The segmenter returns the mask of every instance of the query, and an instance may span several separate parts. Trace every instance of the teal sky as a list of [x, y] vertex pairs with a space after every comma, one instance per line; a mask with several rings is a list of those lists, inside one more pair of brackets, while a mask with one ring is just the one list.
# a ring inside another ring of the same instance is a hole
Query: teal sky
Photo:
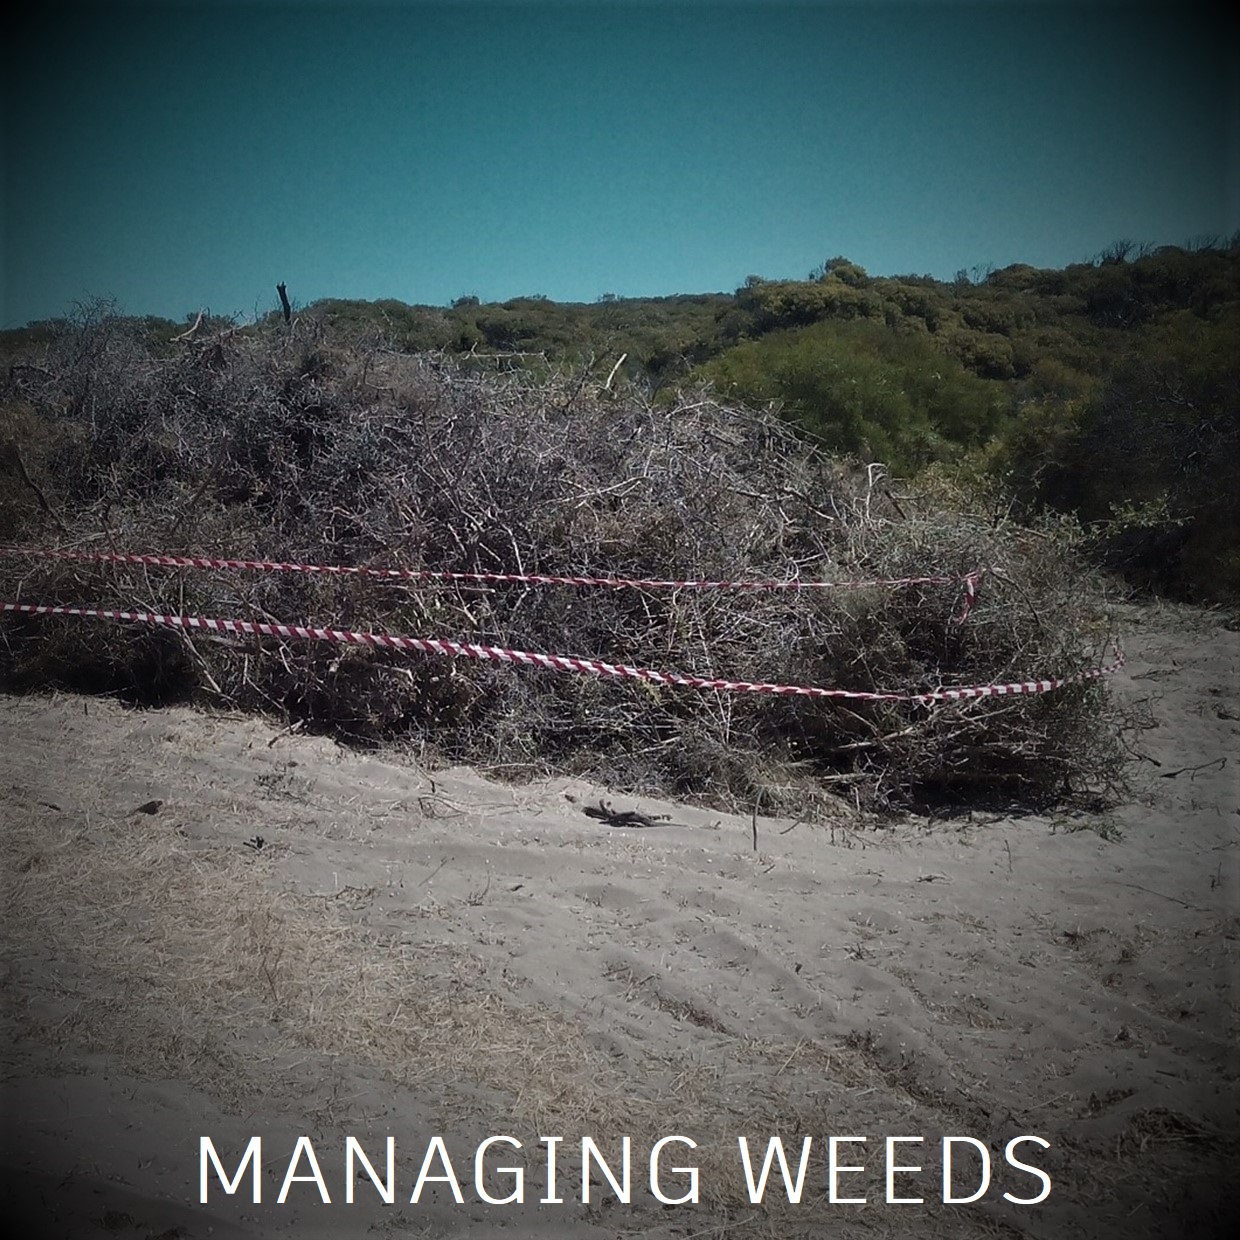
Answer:
[[0, 65], [4, 123], [0, 325], [64, 314], [78, 298], [113, 296], [127, 312], [183, 317], [201, 307], [247, 318], [271, 308], [280, 279], [300, 305], [327, 295], [443, 304], [465, 293], [493, 301], [537, 292], [562, 301], [735, 289], [750, 273], [798, 278], [838, 253], [878, 274], [929, 273], [949, 280], [959, 268], [1021, 261], [1051, 267], [1086, 259], [1120, 238], [1163, 245], [1240, 229], [1240, 44], [1213, 4], [849, 2], [479, 3], [281, 3], [113, 3], [39, 4], [8, 25]]

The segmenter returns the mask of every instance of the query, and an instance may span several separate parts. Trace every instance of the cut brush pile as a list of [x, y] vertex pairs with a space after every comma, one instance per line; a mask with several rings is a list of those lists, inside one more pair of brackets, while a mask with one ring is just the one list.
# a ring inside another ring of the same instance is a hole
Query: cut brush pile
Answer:
[[[10, 600], [282, 622], [452, 640], [590, 658], [700, 676], [848, 689], [910, 692], [1074, 674], [1105, 661], [1108, 635], [1099, 591], [1057, 534], [944, 510], [917, 496], [893, 495], [878, 471], [853, 468], [814, 453], [775, 416], [725, 407], [705, 392], [661, 408], [630, 392], [605, 392], [587, 375], [470, 375], [442, 356], [335, 347], [321, 339], [226, 330], [154, 354], [133, 322], [93, 312], [8, 373], [0, 423], [0, 542], [33, 545], [455, 571], [698, 580], [857, 580], [988, 572], [967, 623], [961, 624], [961, 584], [758, 593], [386, 581], [358, 577], [186, 570], [31, 559], [0, 559], [0, 595]], [[833, 792], [878, 809], [935, 801], [1047, 803], [1116, 790], [1123, 770], [1118, 722], [1104, 685], [1094, 682], [1035, 696], [933, 705], [721, 694], [403, 653], [254, 637], [222, 638], [77, 619], [7, 616], [0, 631], [0, 683], [20, 691], [55, 685], [114, 693], [144, 704], [198, 695], [272, 713], [357, 741], [418, 743], [427, 753], [516, 777], [554, 771], [584, 775], [619, 788], [810, 814]]]

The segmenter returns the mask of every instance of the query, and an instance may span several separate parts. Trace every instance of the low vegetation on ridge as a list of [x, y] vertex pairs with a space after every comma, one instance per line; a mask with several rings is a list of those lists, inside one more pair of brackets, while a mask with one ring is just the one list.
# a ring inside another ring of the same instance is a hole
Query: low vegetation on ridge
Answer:
[[[520, 370], [534, 377], [592, 365], [601, 380], [622, 357], [616, 381], [669, 406], [705, 381], [726, 401], [775, 410], [802, 434], [833, 452], [882, 462], [905, 478], [929, 466], [994, 490], [1020, 520], [1051, 512], [1079, 521], [1097, 561], [1126, 575], [1133, 584], [1194, 602], [1235, 604], [1240, 595], [1240, 238], [1156, 248], [1119, 241], [1091, 261], [1048, 270], [1022, 264], [962, 271], [950, 282], [915, 275], [876, 277], [844, 258], [829, 259], [801, 281], [750, 276], [736, 292], [633, 299], [604, 294], [592, 304], [559, 304], [537, 294], [492, 304], [466, 294], [445, 307], [328, 298], [299, 311], [298, 326], [360, 352], [439, 353], [458, 358], [468, 369]], [[26, 363], [66, 328], [51, 321], [0, 335], [8, 358]], [[188, 325], [151, 318], [134, 321], [154, 351], [169, 355]], [[233, 329], [231, 321], [205, 318], [196, 337]], [[284, 326], [275, 312], [247, 332], [276, 333]]]

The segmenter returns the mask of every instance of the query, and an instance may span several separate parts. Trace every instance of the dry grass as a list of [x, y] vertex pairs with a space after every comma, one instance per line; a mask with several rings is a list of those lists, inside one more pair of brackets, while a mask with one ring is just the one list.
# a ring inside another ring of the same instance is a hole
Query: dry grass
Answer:
[[[735, 1132], [813, 1130], [798, 1100], [807, 1078], [848, 1090], [882, 1084], [878, 1070], [849, 1048], [753, 1042], [735, 1046], [737, 1061], [765, 1066], [765, 1084], [731, 1106], [717, 1066], [686, 1055], [647, 1059], [640, 1080], [592, 1046], [584, 1028], [557, 1012], [500, 998], [466, 953], [445, 947], [433, 949], [374, 934], [349, 919], [344, 904], [275, 891], [265, 857], [190, 845], [173, 830], [136, 826], [133, 819], [92, 818], [49, 830], [28, 819], [5, 831], [7, 991], [6, 1036], [14, 1045], [28, 1038], [71, 1062], [78, 1053], [107, 1053], [136, 1076], [182, 1080], [205, 1091], [224, 1108], [245, 1111], [268, 1099], [285, 1070], [311, 1053], [375, 1067], [389, 1080], [426, 1098], [448, 1099], [463, 1125], [513, 1133], [534, 1149], [540, 1133], [592, 1134], [603, 1149], [629, 1135], [639, 1169], [643, 1150], [668, 1131], [669, 1116], [698, 1137], [706, 1206], [729, 1213], [742, 1203], [735, 1162]], [[574, 1192], [572, 1163], [565, 1163], [563, 1192]]]
[[427, 988], [428, 952], [360, 930], [328, 902], [272, 891], [264, 857], [187, 846], [174, 833], [137, 830], [132, 822], [99, 820], [50, 832], [21, 829], [5, 834], [11, 873], [6, 946], [26, 970], [45, 957], [86, 962], [96, 982], [89, 1004], [76, 1010], [69, 1024], [24, 1031], [49, 1035], [73, 1029], [77, 1043], [147, 1065], [149, 1070], [199, 1083], [226, 1097], [243, 1088], [255, 1049], [246, 1040], [230, 1051], [229, 1038], [260, 1027], [268, 1065], [299, 1047], [381, 1064], [409, 1086], [468, 1078], [493, 1087], [528, 1079], [530, 1095], [566, 1121], [586, 1112], [587, 1101], [574, 1094], [582, 1065], [605, 1078], [604, 1062], [581, 1043], [579, 1031], [549, 1012], [506, 1005], [480, 985], [464, 955], [439, 947], [434, 964], [461, 978], [457, 986]]

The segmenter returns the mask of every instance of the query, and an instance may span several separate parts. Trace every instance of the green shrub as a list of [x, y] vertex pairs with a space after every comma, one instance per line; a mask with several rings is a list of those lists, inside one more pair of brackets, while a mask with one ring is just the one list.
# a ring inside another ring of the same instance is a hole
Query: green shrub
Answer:
[[724, 394], [758, 406], [777, 401], [788, 419], [834, 450], [884, 462], [905, 473], [983, 442], [1002, 423], [1002, 395], [939, 351], [928, 339], [873, 324], [824, 323], [800, 331], [780, 333], [740, 344], [702, 369]]

